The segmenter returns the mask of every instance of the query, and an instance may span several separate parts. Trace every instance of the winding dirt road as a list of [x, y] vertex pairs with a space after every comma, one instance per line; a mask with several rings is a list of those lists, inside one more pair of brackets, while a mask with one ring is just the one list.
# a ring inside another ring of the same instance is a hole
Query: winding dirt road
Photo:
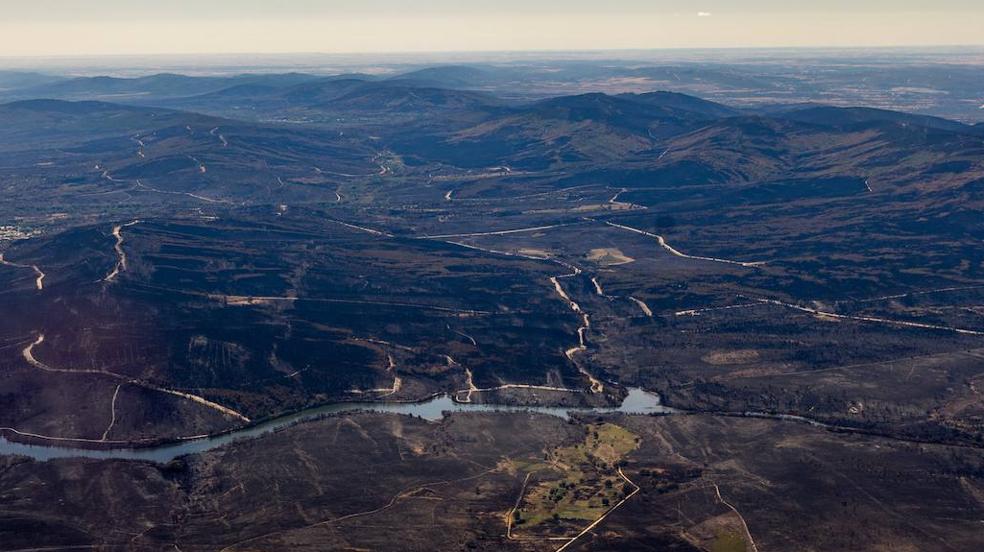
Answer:
[[393, 385], [389, 388], [380, 388], [365, 390], [353, 390], [347, 391], [347, 393], [360, 395], [374, 393], [382, 393], [377, 398], [387, 397], [398, 393], [402, 387], [402, 378], [400, 378], [396, 372], [396, 364], [392, 355], [387, 354], [388, 364], [388, 372], [393, 375]]
[[42, 291], [44, 288], [43, 282], [46, 276], [46, 274], [36, 265], [26, 265], [7, 261], [2, 253], [0, 253], [0, 265], [10, 266], [16, 268], [29, 269], [33, 270], [36, 276], [35, 282], [35, 286], [38, 291]]
[[234, 410], [194, 394], [158, 386], [152, 383], [106, 370], [82, 369], [76, 370], [72, 369], [54, 368], [36, 359], [34, 355], [34, 348], [44, 343], [45, 338], [44, 334], [38, 334], [37, 339], [22, 350], [22, 355], [25, 361], [33, 367], [48, 372], [62, 373], [99, 375], [111, 378], [146, 389], [182, 398], [196, 403], [247, 423], [251, 422], [249, 418]]
[[579, 372], [589, 380], [591, 392], [600, 393], [604, 391], [604, 385], [596, 378], [575, 361], [574, 356], [587, 350], [586, 339], [586, 333], [590, 326], [590, 318], [582, 309], [578, 303], [571, 299], [564, 289], [559, 280], [563, 278], [569, 278], [579, 276], [583, 271], [579, 268], [553, 258], [553, 262], [572, 270], [571, 273], [548, 278], [559, 297], [566, 302], [571, 310], [582, 317], [582, 325], [577, 329], [578, 345], [565, 350], [565, 356], [578, 368]]
[[939, 325], [864, 316], [846, 315], [829, 312], [784, 302], [774, 299], [752, 298], [750, 299], [763, 303], [776, 305], [812, 314], [820, 317], [877, 323], [904, 327], [935, 330], [948, 331], [966, 335], [984, 336], [984, 331], [975, 330]]
[[215, 127], [209, 131], [209, 135], [215, 136], [219, 139], [224, 147], [228, 147], [229, 144], [223, 134], [218, 133], [220, 127]]
[[460, 331], [450, 328], [450, 326], [447, 326], [448, 329], [454, 333], [468, 340], [473, 346], [477, 347], [477, 341], [472, 336]]
[[746, 262], [720, 258], [689, 255], [681, 252], [668, 244], [663, 236], [635, 228], [608, 221], [605, 221], [606, 225], [632, 232], [655, 239], [663, 249], [675, 256], [692, 260], [696, 260], [727, 264], [740, 266], [748, 268], [757, 268], [767, 263], [764, 261]]
[[179, 192], [162, 190], [145, 185], [140, 180], [136, 180], [135, 188], [142, 188], [144, 191], [169, 195], [183, 195], [195, 199], [209, 203], [220, 203], [231, 204], [232, 202], [225, 200], [215, 199], [188, 192]]
[[124, 240], [122, 233], [123, 228], [129, 227], [140, 223], [139, 219], [128, 223], [114, 226], [112, 233], [116, 240], [114, 247], [118, 260], [114, 268], [103, 280], [105, 282], [113, 282], [119, 274], [127, 269], [127, 260], [125, 252], [122, 247]]

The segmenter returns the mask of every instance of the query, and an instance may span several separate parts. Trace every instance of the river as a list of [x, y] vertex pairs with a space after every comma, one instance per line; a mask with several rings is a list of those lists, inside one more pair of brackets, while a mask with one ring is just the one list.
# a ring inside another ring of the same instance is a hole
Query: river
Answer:
[[669, 413], [674, 409], [663, 406], [659, 396], [636, 388], [630, 388], [626, 397], [618, 407], [596, 408], [552, 407], [531, 407], [504, 405], [491, 405], [455, 402], [447, 395], [439, 396], [423, 402], [411, 403], [338, 403], [309, 409], [263, 422], [253, 426], [218, 435], [148, 447], [134, 448], [110, 448], [94, 450], [55, 445], [41, 445], [12, 442], [0, 435], [0, 455], [16, 455], [29, 457], [39, 461], [63, 458], [119, 459], [148, 461], [165, 463], [181, 456], [206, 452], [238, 440], [253, 438], [287, 427], [299, 422], [330, 414], [358, 411], [367, 411], [417, 416], [432, 421], [440, 420], [446, 412], [531, 412], [568, 418], [570, 412], [603, 414], [614, 413], [636, 414]]

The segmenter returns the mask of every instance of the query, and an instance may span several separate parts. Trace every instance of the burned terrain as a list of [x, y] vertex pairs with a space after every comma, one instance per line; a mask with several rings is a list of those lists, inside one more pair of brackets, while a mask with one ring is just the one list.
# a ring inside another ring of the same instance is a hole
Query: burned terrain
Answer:
[[[0, 456], [0, 549], [259, 550], [974, 550], [980, 547], [984, 493], [984, 226], [984, 131], [942, 104], [917, 114], [864, 107], [719, 103], [679, 93], [608, 90], [544, 97], [540, 81], [523, 81], [522, 94], [502, 94], [503, 81], [448, 67], [390, 77], [274, 75], [235, 78], [77, 79], [17, 91], [0, 109], [0, 433], [5, 443], [107, 450], [144, 449], [244, 430], [283, 415], [329, 405], [411, 403], [444, 396], [458, 404], [578, 408], [568, 419], [541, 413], [456, 412], [435, 420], [383, 413], [338, 413], [165, 462]], [[620, 404], [632, 387], [657, 394], [671, 410], [652, 417], [585, 410]], [[144, 87], [140, 101], [106, 101]]]

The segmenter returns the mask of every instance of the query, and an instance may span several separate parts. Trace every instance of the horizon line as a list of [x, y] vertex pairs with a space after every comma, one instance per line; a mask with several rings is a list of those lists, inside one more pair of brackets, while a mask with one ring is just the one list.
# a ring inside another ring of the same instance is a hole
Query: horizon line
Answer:
[[248, 51], [226, 52], [163, 52], [111, 54], [107, 53], [7, 55], [0, 53], [0, 60], [58, 60], [115, 58], [208, 57], [267, 56], [276, 57], [307, 56], [367, 57], [376, 56], [401, 56], [405, 57], [445, 55], [487, 55], [564, 54], [632, 53], [727, 51], [866, 51], [957, 49], [984, 50], [984, 42], [976, 44], [958, 43], [903, 44], [893, 45], [816, 45], [724, 46], [670, 46], [647, 48], [581, 48], [573, 49], [555, 48], [512, 50], [446, 50], [362, 51], [300, 51], [292, 52]]

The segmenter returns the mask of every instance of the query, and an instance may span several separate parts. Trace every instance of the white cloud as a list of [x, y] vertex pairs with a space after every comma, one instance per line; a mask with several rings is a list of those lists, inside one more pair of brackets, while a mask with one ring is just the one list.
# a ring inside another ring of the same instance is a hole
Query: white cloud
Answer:
[[711, 17], [713, 13], [709, 12], [700, 11], [696, 13], [698, 17]]

